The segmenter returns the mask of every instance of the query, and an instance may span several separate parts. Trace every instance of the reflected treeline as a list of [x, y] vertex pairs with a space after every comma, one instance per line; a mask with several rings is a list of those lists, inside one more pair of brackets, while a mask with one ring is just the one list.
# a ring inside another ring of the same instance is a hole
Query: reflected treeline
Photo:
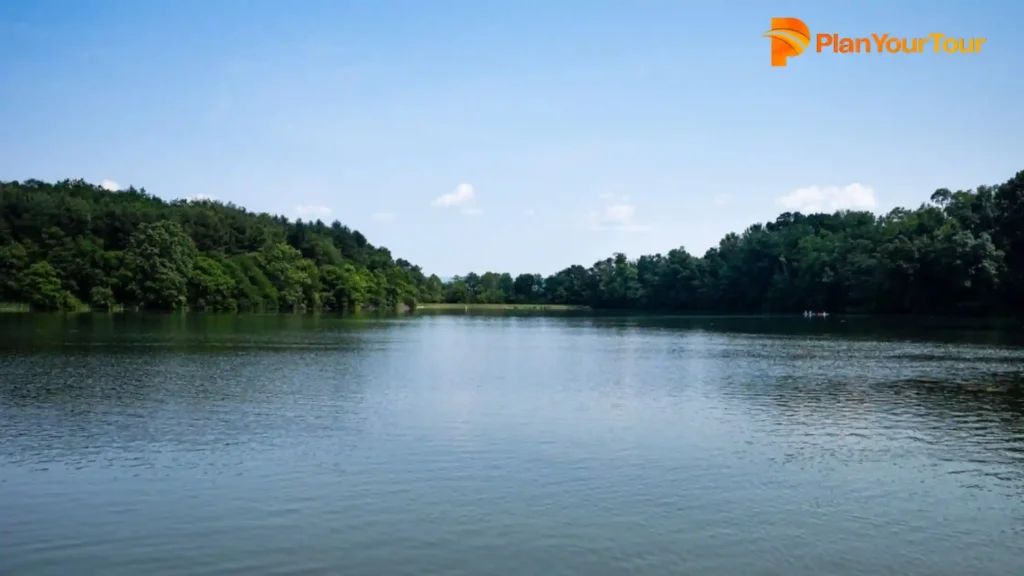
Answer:
[[1024, 346], [1024, 325], [1020, 320], [1004, 319], [976, 319], [925, 317], [877, 317], [857, 316], [818, 318], [806, 318], [799, 316], [685, 316], [618, 314], [588, 314], [584, 312], [572, 312], [565, 315], [567, 323], [592, 327], [632, 327], [668, 331], [702, 330], [710, 332], [778, 336], [818, 336], [859, 340], [884, 341], [906, 341], [978, 344], [1001, 346]]
[[100, 314], [55, 314], [0, 315], [0, 350], [10, 353], [17, 351], [29, 352], [64, 351], [88, 352], [100, 348], [105, 353], [123, 353], [145, 348], [147, 353], [220, 353], [234, 349], [288, 350], [306, 348], [356, 351], [372, 333], [388, 330], [391, 326], [385, 315], [354, 315], [344, 316], [312, 314], [218, 315], [214, 314], [150, 313]]
[[8, 440], [0, 451], [0, 457], [8, 461], [61, 462], [78, 465], [120, 461], [136, 451], [145, 449], [140, 464], [158, 466], [162, 449], [218, 450], [238, 444], [257, 450], [264, 443], [287, 442], [289, 431], [304, 429], [327, 434], [342, 433], [355, 424], [351, 416], [364, 396], [365, 369], [388, 344], [381, 340], [393, 324], [377, 318], [279, 314], [270, 315], [128, 314], [45, 314], [0, 316], [0, 436]]
[[[371, 347], [361, 347], [358, 339], [332, 347], [308, 342], [286, 346], [287, 354], [272, 346], [239, 347], [232, 353], [169, 353], [136, 347], [125, 350], [108, 342], [89, 351], [81, 341], [74, 352], [50, 353], [50, 347], [28, 353], [6, 353], [0, 365], [0, 438], [0, 463], [72, 466], [126, 466], [152, 469], [184, 463], [238, 466], [237, 460], [179, 456], [184, 453], [214, 452], [244, 459], [244, 454], [286, 444], [301, 452], [305, 438], [336, 437], [339, 447], [359, 435], [352, 431], [362, 425], [360, 414], [374, 367], [381, 360]], [[190, 348], [194, 344], [181, 344], [178, 351]], [[209, 347], [224, 352], [225, 345]]]

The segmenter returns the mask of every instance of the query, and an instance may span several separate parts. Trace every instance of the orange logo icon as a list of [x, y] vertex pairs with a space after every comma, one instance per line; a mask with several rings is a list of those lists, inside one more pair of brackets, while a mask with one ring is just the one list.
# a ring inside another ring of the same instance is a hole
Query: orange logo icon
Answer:
[[771, 29], [763, 35], [771, 38], [771, 66], [787, 66], [787, 57], [798, 56], [803, 53], [810, 43], [810, 30], [804, 22], [796, 18], [784, 17], [784, 18], [771, 18]]

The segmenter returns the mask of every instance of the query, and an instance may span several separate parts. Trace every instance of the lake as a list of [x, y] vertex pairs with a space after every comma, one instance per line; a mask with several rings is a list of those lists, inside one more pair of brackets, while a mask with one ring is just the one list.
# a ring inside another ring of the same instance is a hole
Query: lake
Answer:
[[0, 572], [6, 576], [327, 574], [544, 576], [633, 574], [740, 575], [995, 575], [1024, 574], [1024, 328], [937, 320], [594, 316], [563, 314], [420, 314], [402, 317], [135, 315], [0, 315]]

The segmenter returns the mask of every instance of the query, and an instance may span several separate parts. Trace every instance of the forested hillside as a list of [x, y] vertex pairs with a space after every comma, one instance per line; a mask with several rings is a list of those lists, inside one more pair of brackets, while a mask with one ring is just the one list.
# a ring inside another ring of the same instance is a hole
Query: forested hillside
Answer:
[[252, 213], [236, 206], [209, 201], [166, 201], [133, 188], [115, 193], [77, 179], [51, 184], [33, 180], [22, 182], [0, 182], [0, 301], [28, 303], [33, 310], [128, 307], [170, 310], [188, 308], [219, 311], [389, 308], [440, 299], [442, 284], [437, 276], [426, 278], [419, 268], [369, 243], [363, 235], [338, 223], [290, 221], [286, 218]]
[[861, 313], [1016, 314], [1024, 312], [1024, 170], [1005, 183], [964, 191], [938, 190], [916, 210], [896, 209], [881, 217], [865, 211], [818, 214], [783, 213], [773, 222], [752, 225], [741, 234], [730, 233], [700, 258], [681, 248], [632, 260], [621, 253], [587, 267], [574, 265], [546, 278], [538, 274], [473, 273], [444, 282], [367, 241], [363, 235], [338, 223], [293, 221], [211, 201], [164, 201], [137, 189], [114, 192], [81, 181], [0, 183], [0, 302], [28, 303], [34, 310], [126, 307], [169, 310], [185, 308], [220, 311], [392, 308], [422, 302], [560, 304], [599, 308], [733, 313], [796, 312], [808, 309]]
[[916, 210], [896, 209], [881, 217], [868, 212], [842, 212], [830, 214], [783, 213], [773, 222], [752, 225], [741, 234], [730, 233], [700, 258], [681, 249], [631, 260], [621, 253], [588, 267], [574, 265], [544, 279], [541, 275], [469, 274], [446, 283], [444, 297], [447, 302], [499, 302], [586, 305], [597, 308], [719, 312], [730, 313], [795, 312], [811, 309], [835, 312], [967, 314], [1024, 313], [1024, 170], [1003, 184], [956, 192], [940, 189]]

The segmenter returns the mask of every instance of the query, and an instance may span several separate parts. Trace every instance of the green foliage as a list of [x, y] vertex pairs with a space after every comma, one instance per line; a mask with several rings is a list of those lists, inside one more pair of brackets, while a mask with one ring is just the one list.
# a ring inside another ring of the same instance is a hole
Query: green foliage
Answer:
[[235, 273], [236, 285], [243, 288], [244, 292], [235, 296], [238, 301], [246, 300], [250, 302], [252, 310], [262, 310], [272, 311], [278, 309], [278, 291], [259, 267], [257, 259], [253, 254], [243, 254], [232, 257], [230, 262], [239, 271]]
[[263, 270], [277, 292], [279, 308], [283, 310], [297, 310], [303, 308], [305, 304], [304, 296], [305, 290], [312, 281], [308, 275], [308, 268], [299, 266], [303, 260], [301, 252], [285, 243], [268, 244], [257, 256], [257, 261], [261, 270]]
[[18, 291], [16, 281], [19, 276], [28, 264], [28, 256], [24, 246], [17, 242], [13, 242], [5, 245], [0, 245], [0, 294], [10, 297]]
[[323, 290], [322, 299], [324, 306], [333, 310], [352, 310], [362, 308], [367, 302], [369, 285], [367, 276], [361, 273], [350, 264], [344, 264], [340, 266], [325, 266], [321, 272]]
[[188, 283], [193, 274], [193, 270], [198, 253], [194, 243], [178, 223], [168, 221], [162, 221], [151, 224], [143, 224], [131, 235], [125, 255], [123, 282], [128, 286], [132, 302], [148, 309], [174, 310], [186, 307], [188, 302]]
[[22, 300], [28, 303], [34, 310], [76, 310], [82, 307], [81, 303], [74, 295], [63, 289], [59, 274], [53, 266], [44, 260], [33, 264], [21, 274], [17, 282], [17, 286]]
[[949, 314], [1024, 313], [1024, 200], [1024, 171], [1002, 185], [952, 192], [942, 188], [917, 210], [896, 209], [885, 215], [844, 211], [828, 214], [783, 213], [773, 222], [752, 225], [741, 234], [730, 233], [700, 258], [680, 249], [630, 260], [621, 253], [588, 267], [572, 266], [546, 278], [525, 273], [515, 277], [491, 272], [455, 278], [443, 286], [441, 300], [450, 303], [562, 304], [611, 309], [638, 309], [736, 313], [797, 312], [810, 309], [836, 312]]
[[188, 292], [188, 301], [194, 303], [195, 307], [201, 310], [222, 311], [235, 311], [239, 307], [234, 297], [236, 286], [235, 280], [218, 261], [200, 254], [196, 259], [189, 281]]
[[135, 188], [113, 193], [80, 180], [67, 180], [51, 184], [29, 179], [23, 182], [0, 182], [0, 301], [31, 303], [34, 309], [74, 309], [84, 300], [97, 310], [111, 310], [125, 304], [139, 308], [173, 310], [188, 308], [216, 311], [308, 310], [322, 308], [357, 310], [366, 306], [387, 307], [441, 297], [441, 282], [436, 276], [426, 277], [419, 268], [401, 259], [393, 260], [388, 250], [372, 246], [363, 235], [339, 223], [289, 221], [283, 217], [252, 213], [233, 205], [210, 201], [164, 201]]
[[103, 286], [95, 286], [90, 291], [89, 301], [92, 309], [102, 311], [108, 311], [114, 308], [116, 304], [113, 292], [110, 288]]
[[815, 310], [870, 313], [1024, 313], [1024, 171], [1003, 184], [962, 191], [938, 190], [917, 210], [896, 209], [885, 215], [846, 211], [829, 214], [784, 213], [772, 222], [752, 225], [740, 234], [730, 233], [701, 257], [680, 248], [632, 260], [620, 253], [586, 267], [576, 264], [545, 278], [537, 274], [471, 273], [446, 283], [382, 248], [340, 223], [291, 221], [212, 201], [164, 201], [135, 188], [113, 193], [80, 180], [0, 182], [0, 301], [29, 303], [33, 309], [78, 310], [86, 300], [94, 309], [111, 309], [122, 305], [171, 310], [190, 308], [218, 311], [390, 309], [425, 302], [503, 305], [563, 305], [602, 308], [746, 313]]

